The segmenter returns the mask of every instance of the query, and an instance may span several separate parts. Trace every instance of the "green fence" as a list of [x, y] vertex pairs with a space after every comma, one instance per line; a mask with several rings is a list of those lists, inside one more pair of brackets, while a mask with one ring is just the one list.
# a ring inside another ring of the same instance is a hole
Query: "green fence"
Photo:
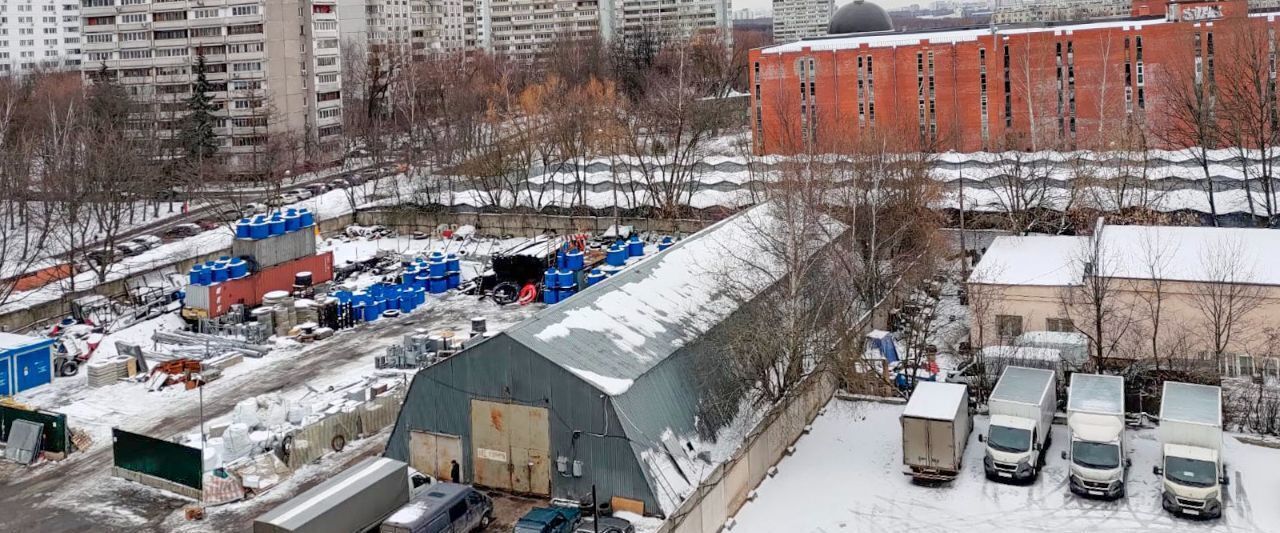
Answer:
[[0, 405], [0, 441], [7, 442], [11, 425], [16, 420], [25, 420], [40, 424], [44, 427], [42, 443], [42, 449], [49, 452], [60, 453], [66, 453], [70, 450], [69, 432], [67, 428], [65, 415], [51, 412], [27, 410], [9, 406]]
[[113, 427], [113, 460], [116, 467], [166, 480], [198, 490], [202, 490], [202, 455], [199, 449], [118, 429]]

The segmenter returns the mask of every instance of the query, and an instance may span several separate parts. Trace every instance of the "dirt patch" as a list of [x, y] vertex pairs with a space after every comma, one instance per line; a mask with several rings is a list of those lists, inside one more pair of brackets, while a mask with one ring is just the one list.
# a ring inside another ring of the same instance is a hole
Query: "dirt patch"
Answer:
[[499, 492], [485, 492], [493, 499], [494, 513], [494, 521], [487, 530], [492, 532], [509, 531], [514, 529], [515, 522], [532, 508], [542, 505], [546, 505], [546, 500], [542, 499], [517, 496]]

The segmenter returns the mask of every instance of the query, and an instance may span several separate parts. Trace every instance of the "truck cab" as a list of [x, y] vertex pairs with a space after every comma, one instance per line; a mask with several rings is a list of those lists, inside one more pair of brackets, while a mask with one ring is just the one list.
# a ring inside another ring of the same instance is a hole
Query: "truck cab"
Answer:
[[1161, 462], [1153, 468], [1153, 473], [1161, 478], [1162, 490], [1162, 507], [1170, 513], [1215, 519], [1223, 515], [1225, 488], [1229, 480], [1221, 453], [1221, 393], [1219, 387], [1172, 382], [1164, 383], [1161, 410], [1161, 420], [1158, 432], [1162, 446]]
[[1056, 409], [1056, 376], [1052, 370], [1010, 366], [1004, 369], [988, 400], [990, 420], [986, 435], [979, 434], [979, 442], [985, 443], [984, 472], [989, 480], [1024, 483], [1034, 482], [1043, 464], [1050, 441], [1052, 420]]
[[1127, 471], [1130, 464], [1125, 437], [1124, 398], [1123, 377], [1077, 373], [1072, 376], [1068, 402], [1068, 428], [1070, 436], [1070, 447], [1062, 452], [1062, 458], [1069, 463], [1068, 487], [1071, 492], [1080, 496], [1116, 499], [1124, 497]]

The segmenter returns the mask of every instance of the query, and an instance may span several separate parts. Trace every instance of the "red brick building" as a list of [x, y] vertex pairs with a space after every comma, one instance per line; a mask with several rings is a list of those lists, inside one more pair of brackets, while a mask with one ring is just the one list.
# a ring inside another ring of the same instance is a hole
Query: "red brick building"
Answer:
[[1194, 145], [1166, 133], [1183, 121], [1188, 97], [1201, 93], [1197, 101], [1218, 102], [1224, 79], [1234, 83], [1237, 96], [1253, 86], [1274, 103], [1276, 35], [1280, 13], [1249, 13], [1243, 1], [1166, 4], [1160, 0], [1134, 0], [1132, 18], [1050, 26], [981, 28], [911, 33], [883, 32], [831, 36], [752, 50], [750, 56], [753, 135], [760, 153], [786, 153], [813, 147], [834, 152], [875, 132], [930, 150], [1070, 149], [1115, 146], [1114, 137], [1139, 125], [1151, 146]]

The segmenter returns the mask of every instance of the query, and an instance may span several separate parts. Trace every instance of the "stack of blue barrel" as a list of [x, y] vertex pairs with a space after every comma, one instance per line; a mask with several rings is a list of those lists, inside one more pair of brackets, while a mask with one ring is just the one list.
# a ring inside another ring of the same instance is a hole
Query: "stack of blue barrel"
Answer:
[[446, 266], [447, 288], [452, 289], [458, 288], [461, 282], [460, 260], [455, 253], [448, 253], [445, 259]]
[[664, 236], [661, 240], [658, 245], [658, 252], [664, 251], [669, 248], [674, 244], [672, 237], [668, 236]]
[[436, 251], [431, 253], [428, 262], [428, 273], [429, 271], [428, 286], [429, 292], [433, 294], [442, 294], [448, 290], [448, 264], [446, 258], [442, 252]]
[[236, 225], [236, 239], [244, 239], [261, 240], [312, 227], [314, 223], [314, 215], [306, 208], [290, 208], [284, 211], [278, 211], [271, 213], [257, 214], [251, 217], [240, 219]]
[[194, 265], [188, 274], [189, 284], [205, 286], [225, 281], [243, 278], [249, 276], [248, 264], [244, 259], [221, 256], [216, 260], [212, 260]]

